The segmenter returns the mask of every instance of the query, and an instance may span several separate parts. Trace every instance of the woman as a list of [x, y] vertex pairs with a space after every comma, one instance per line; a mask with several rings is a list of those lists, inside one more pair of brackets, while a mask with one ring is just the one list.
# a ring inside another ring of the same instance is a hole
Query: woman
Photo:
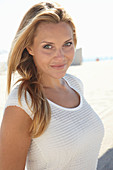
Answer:
[[[97, 115], [83, 97], [83, 89], [81, 81], [75, 77], [65, 73], [72, 62], [77, 41], [75, 27], [72, 20], [65, 10], [55, 3], [42, 2], [34, 6], [27, 12], [22, 21], [17, 32], [12, 45], [8, 61], [8, 83], [7, 83], [9, 95], [5, 107], [4, 116], [0, 132], [0, 170], [23, 170], [27, 164], [27, 170], [95, 170], [97, 166], [98, 155], [103, 135], [103, 126], [101, 121]], [[10, 93], [12, 73], [18, 72], [21, 77], [19, 78], [18, 83]]]

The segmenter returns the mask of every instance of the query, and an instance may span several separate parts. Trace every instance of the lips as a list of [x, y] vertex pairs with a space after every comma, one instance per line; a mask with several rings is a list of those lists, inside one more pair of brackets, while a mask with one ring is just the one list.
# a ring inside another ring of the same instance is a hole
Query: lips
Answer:
[[54, 69], [60, 70], [65, 68], [66, 64], [54, 64], [56, 65], [52, 65], [50, 66]]

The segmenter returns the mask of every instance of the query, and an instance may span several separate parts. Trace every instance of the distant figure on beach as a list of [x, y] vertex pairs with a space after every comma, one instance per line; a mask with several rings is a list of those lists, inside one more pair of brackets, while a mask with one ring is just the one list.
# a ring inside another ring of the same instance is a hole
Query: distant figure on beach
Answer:
[[97, 63], [99, 60], [99, 58], [96, 58]]
[[[7, 85], [9, 94], [5, 105], [3, 118], [0, 131], [0, 170], [24, 170], [26, 165], [28, 170], [96, 170], [98, 160], [98, 156], [104, 133], [103, 124], [98, 116], [86, 101], [83, 94], [83, 86], [81, 80], [76, 77], [66, 73], [67, 70], [71, 64], [75, 53], [75, 49], [77, 42], [75, 26], [71, 18], [61, 6], [52, 2], [41, 2], [41, 3], [34, 5], [24, 16], [18, 29], [11, 48], [8, 60], [8, 78]], [[19, 74], [17, 83], [11, 90], [12, 84], [12, 76], [15, 72]]]

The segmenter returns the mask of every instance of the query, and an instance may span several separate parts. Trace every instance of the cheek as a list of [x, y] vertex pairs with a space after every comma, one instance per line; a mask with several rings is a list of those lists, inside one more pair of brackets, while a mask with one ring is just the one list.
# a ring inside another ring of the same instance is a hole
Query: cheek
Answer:
[[42, 62], [40, 56], [39, 58], [40, 55], [39, 54], [35, 54], [33, 57], [33, 61], [34, 59], [35, 66], [39, 66], [39, 62], [40, 64]]
[[73, 47], [69, 49], [66, 49], [65, 52], [66, 56], [69, 56], [70, 59], [74, 59], [73, 58], [75, 54], [75, 48]]
[[50, 55], [47, 55], [45, 52], [41, 51], [37, 52], [39, 53], [35, 53], [35, 55], [33, 57], [34, 62], [37, 67], [43, 67], [43, 65], [47, 65], [48, 64], [50, 59]]

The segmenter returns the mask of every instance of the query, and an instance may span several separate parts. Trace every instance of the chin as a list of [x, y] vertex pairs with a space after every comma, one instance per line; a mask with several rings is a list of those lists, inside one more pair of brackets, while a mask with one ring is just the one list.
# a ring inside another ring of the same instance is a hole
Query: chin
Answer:
[[54, 77], [56, 79], [60, 79], [64, 77], [66, 73], [66, 71], [62, 73], [56, 73], [58, 74], [51, 76]]

